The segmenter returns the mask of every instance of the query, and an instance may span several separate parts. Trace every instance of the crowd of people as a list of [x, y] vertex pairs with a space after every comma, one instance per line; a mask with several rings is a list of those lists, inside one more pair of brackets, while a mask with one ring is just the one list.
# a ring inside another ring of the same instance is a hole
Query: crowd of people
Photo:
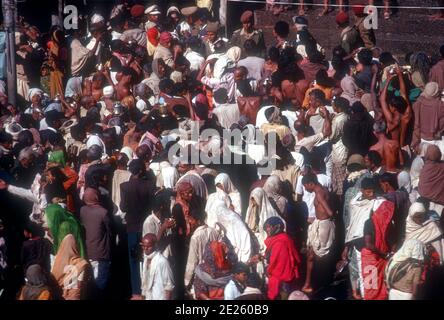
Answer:
[[[322, 38], [315, 39], [304, 16], [295, 16], [292, 25], [279, 20], [273, 30], [274, 41], [267, 43], [262, 30], [254, 26], [254, 11], [243, 11], [238, 28], [228, 39], [223, 36], [224, 24], [215, 18], [213, 1], [198, 1], [186, 6], [171, 5], [166, 12], [156, 4], [142, 5], [135, 1], [117, 1], [108, 13], [89, 12], [79, 18], [79, 29], [65, 30], [55, 24], [47, 33], [23, 21], [16, 33], [17, 67], [17, 106], [10, 103], [4, 87], [0, 93], [0, 299], [39, 300], [128, 299], [137, 300], [302, 300], [327, 298], [365, 300], [409, 300], [430, 298], [436, 274], [441, 274], [444, 257], [442, 222], [444, 196], [444, 45], [438, 53], [411, 52], [401, 59], [378, 47], [373, 31], [362, 26], [365, 16], [363, 4], [339, 12], [336, 18], [341, 39], [327, 60]], [[296, 30], [296, 38], [290, 37], [291, 27]]]
[[[296, 1], [288, 0], [266, 0], [268, 9], [275, 15], [279, 15], [292, 7], [292, 6], [297, 5], [298, 9], [298, 13], [302, 16], [306, 14], [308, 9], [314, 5], [321, 5], [322, 3], [322, 9], [317, 16], [324, 16], [333, 12], [334, 8], [332, 5], [332, 1], [327, 0], [323, 0], [318, 4], [314, 1], [308, 1], [300, 0]], [[382, 0], [380, 1], [370, 0], [366, 3], [373, 6], [382, 5], [384, 11], [383, 16], [385, 20], [389, 20], [392, 16], [398, 12], [399, 1], [395, 0]], [[434, 9], [438, 12], [431, 15], [429, 19], [432, 20], [444, 20], [444, 0], [438, 0], [437, 3], [440, 9]], [[341, 0], [333, 1], [335, 6], [339, 9], [340, 12], [345, 12], [347, 5], [347, 1]]]

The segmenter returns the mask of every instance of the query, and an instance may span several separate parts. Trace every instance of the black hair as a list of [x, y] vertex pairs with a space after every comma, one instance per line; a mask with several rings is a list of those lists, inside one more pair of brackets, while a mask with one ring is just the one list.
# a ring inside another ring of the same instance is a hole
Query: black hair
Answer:
[[27, 130], [22, 130], [18, 135], [17, 139], [18, 143], [26, 147], [32, 146], [34, 143], [34, 139], [32, 134], [31, 131]]
[[42, 226], [32, 221], [28, 221], [25, 226], [24, 229], [26, 231], [32, 234], [33, 237], [38, 237], [42, 238], [45, 236], [45, 232]]
[[63, 185], [63, 182], [57, 180], [54, 182], [46, 185], [45, 188], [45, 196], [48, 203], [52, 203], [52, 200], [55, 198], [66, 199], [66, 192]]
[[321, 101], [321, 102], [325, 101], [325, 94], [322, 90], [318, 89], [315, 89], [310, 92], [310, 96], [312, 96], [316, 99]]
[[190, 67], [190, 63], [188, 59], [187, 59], [183, 56], [178, 56], [175, 62], [175, 68], [177, 71], [177, 68], [182, 67]]
[[159, 83], [159, 89], [161, 92], [170, 93], [174, 86], [175, 85], [173, 80], [166, 78], [168, 79], [162, 79]]
[[93, 76], [92, 81], [97, 81], [106, 82], [106, 78], [103, 73], [95, 73]]
[[55, 111], [49, 111], [46, 115], [45, 117], [47, 125], [50, 127], [55, 127], [53, 126], [57, 123], [55, 122], [59, 120], [64, 117], [63, 116], [63, 115], [57, 111], [53, 110]]
[[13, 136], [8, 133], [4, 131], [0, 131], [0, 143], [4, 144], [7, 143], [12, 143], [13, 141]]
[[128, 156], [124, 153], [120, 153], [118, 158], [117, 159], [117, 163], [116, 161], [117, 166], [122, 167], [126, 167], [129, 161], [129, 160]]
[[398, 185], [397, 176], [393, 174], [387, 173], [383, 173], [380, 177], [379, 175], [379, 182], [382, 183], [389, 183], [396, 191], [399, 187]]
[[208, 120], [208, 106], [204, 104], [200, 103], [196, 103], [194, 109], [194, 111], [199, 118], [203, 120]]
[[87, 111], [86, 118], [87, 123], [90, 124], [100, 123], [101, 122], [101, 118], [99, 108], [97, 107], [93, 107]]
[[389, 52], [382, 52], [380, 55], [379, 59], [380, 63], [385, 64], [383, 65], [388, 66], [396, 63], [396, 61], [392, 54]]
[[180, 117], [183, 118], [188, 118], [190, 117], [190, 113], [188, 107], [187, 107], [183, 105], [174, 105], [172, 108], [175, 114]]
[[346, 111], [350, 107], [350, 103], [346, 98], [340, 97], [336, 97], [334, 100], [334, 105], [342, 111]]
[[263, 283], [262, 285], [262, 281], [258, 274], [254, 273], [250, 273], [247, 280], [246, 285], [251, 288], [262, 289]]
[[398, 112], [403, 113], [406, 111], [407, 107], [407, 103], [403, 97], [399, 96], [394, 96], [390, 98], [389, 104], [395, 108]]
[[126, 53], [128, 52], [128, 48], [126, 43], [124, 41], [117, 39], [116, 40], [112, 40], [110, 46], [111, 51], [121, 53]]
[[154, 196], [152, 210], [154, 211], [158, 211], [162, 209], [163, 208], [169, 208], [170, 199], [172, 195], [173, 194], [169, 191], [164, 189], [165, 190], [160, 191]]
[[194, 13], [193, 17], [193, 21], [199, 20], [204, 21], [204, 22], [209, 20], [210, 18], [210, 13], [208, 9], [206, 8], [198, 8], [198, 10]]
[[244, 80], [237, 81], [237, 88], [242, 95], [242, 96], [249, 97], [254, 96], [254, 92], [252, 88], [251, 89], [250, 81], [247, 79], [242, 79]]
[[175, 23], [173, 19], [169, 16], [167, 16], [160, 20], [161, 22], [161, 29], [162, 31], [173, 32], [175, 28]]
[[93, 144], [87, 151], [87, 159], [92, 162], [93, 161], [98, 160], [101, 158], [103, 150], [102, 149], [100, 146]]
[[303, 123], [304, 122], [295, 121], [294, 126], [294, 128], [297, 132], [302, 133], [305, 135], [308, 133], [308, 126]]
[[362, 49], [358, 54], [358, 61], [365, 66], [370, 66], [372, 63], [373, 59], [373, 55], [371, 50], [367, 49]]
[[123, 76], [131, 76], [133, 79], [137, 77], [136, 76], [135, 72], [132, 68], [128, 67], [122, 67], [122, 68], [121, 72]]
[[224, 40], [219, 40], [214, 43], [214, 47], [215, 53], [224, 53], [226, 50], [227, 45]]
[[376, 166], [378, 167], [381, 166], [382, 161], [382, 157], [381, 156], [377, 151], [372, 150], [367, 153], [367, 156], [372, 163]]
[[248, 57], [249, 56], [255, 56], [257, 53], [257, 46], [256, 42], [252, 39], [247, 39], [244, 43], [244, 49]]
[[313, 63], [321, 64], [324, 62], [325, 58], [325, 57], [322, 53], [317, 50], [317, 47], [311, 46], [307, 46], [306, 48], [306, 52], [309, 60]]
[[272, 61], [274, 62], [278, 62], [280, 55], [279, 49], [275, 47], [271, 47], [268, 51], [267, 55], [267, 59]]
[[223, 88], [219, 88], [218, 90], [214, 91], [213, 97], [216, 102], [216, 103], [221, 104], [226, 103], [228, 99], [228, 93], [227, 89]]
[[335, 84], [332, 78], [329, 77], [326, 70], [324, 69], [320, 69], [316, 74], [316, 83], [324, 87], [331, 88], [335, 86]]
[[361, 183], [361, 189], [366, 189], [364, 190], [370, 189], [375, 191], [377, 190], [377, 186], [376, 182], [374, 178], [364, 178]]
[[204, 211], [199, 209], [200, 208], [192, 208], [190, 211], [190, 216], [196, 220], [201, 223], [203, 222], [205, 218]]
[[279, 37], [284, 38], [288, 37], [288, 36], [290, 32], [290, 27], [288, 23], [284, 21], [279, 21], [275, 24], [274, 29], [274, 31]]
[[316, 175], [314, 173], [310, 172], [303, 176], [302, 180], [302, 184], [305, 185], [311, 183], [318, 184], [318, 180]]

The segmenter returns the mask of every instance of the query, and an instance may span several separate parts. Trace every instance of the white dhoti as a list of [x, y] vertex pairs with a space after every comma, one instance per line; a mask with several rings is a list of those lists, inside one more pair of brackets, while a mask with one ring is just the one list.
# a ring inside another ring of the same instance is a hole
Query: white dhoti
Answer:
[[389, 292], [389, 300], [412, 300], [413, 298], [413, 297], [412, 293], [407, 293], [394, 289], [390, 289]]
[[28, 82], [18, 78], [17, 81], [17, 94], [26, 100], [29, 101], [28, 96], [28, 94], [30, 87]]
[[333, 244], [335, 237], [335, 225], [333, 221], [329, 220], [323, 220], [315, 219], [308, 229], [308, 233], [307, 246], [312, 248], [317, 257], [323, 257], [328, 255]]

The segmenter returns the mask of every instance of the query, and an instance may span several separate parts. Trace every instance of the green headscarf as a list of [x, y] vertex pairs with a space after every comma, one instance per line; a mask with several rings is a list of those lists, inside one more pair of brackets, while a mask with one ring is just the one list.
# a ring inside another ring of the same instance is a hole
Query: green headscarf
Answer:
[[66, 165], [65, 157], [63, 151], [53, 151], [55, 152], [51, 152], [48, 159], [48, 163], [55, 163], [60, 165], [64, 168]]
[[82, 258], [86, 258], [85, 249], [85, 244], [84, 246], [82, 227], [78, 219], [71, 214], [65, 209], [59, 205], [55, 204], [50, 204], [45, 210], [46, 218], [47, 216], [48, 227], [52, 235], [54, 242], [53, 246], [54, 250], [54, 254], [56, 254], [62, 241], [68, 234], [72, 234], [76, 240], [79, 249], [79, 253]]

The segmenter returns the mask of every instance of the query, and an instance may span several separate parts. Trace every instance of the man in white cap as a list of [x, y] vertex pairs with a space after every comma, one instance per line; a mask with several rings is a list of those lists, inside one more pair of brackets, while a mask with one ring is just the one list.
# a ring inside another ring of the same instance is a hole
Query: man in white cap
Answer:
[[149, 56], [153, 56], [156, 49], [159, 43], [160, 31], [158, 24], [161, 13], [159, 6], [155, 5], [151, 5], [144, 11], [147, 16], [148, 20], [145, 26], [147, 33], [147, 48]]
[[192, 27], [194, 24], [194, 18], [196, 11], [197, 13], [198, 7], [196, 6], [186, 6], [181, 9], [181, 13], [184, 17], [185, 19], [181, 22], [180, 22], [178, 27], [179, 29], [179, 33], [184, 36], [188, 38], [192, 33]]
[[[439, 84], [435, 82], [430, 82], [426, 85], [422, 94], [413, 106], [414, 116], [415, 121], [412, 142], [412, 146], [416, 151], [420, 145], [429, 144], [437, 145], [443, 154], [444, 152], [444, 143], [442, 136], [444, 133], [444, 103], [440, 98]], [[421, 149], [426, 150], [426, 147]]]
[[30, 101], [31, 105], [25, 110], [25, 114], [32, 114], [35, 112], [42, 113], [43, 111], [43, 105], [42, 101], [43, 97], [43, 92], [41, 89], [37, 88], [30, 88], [28, 92], [28, 101]]

